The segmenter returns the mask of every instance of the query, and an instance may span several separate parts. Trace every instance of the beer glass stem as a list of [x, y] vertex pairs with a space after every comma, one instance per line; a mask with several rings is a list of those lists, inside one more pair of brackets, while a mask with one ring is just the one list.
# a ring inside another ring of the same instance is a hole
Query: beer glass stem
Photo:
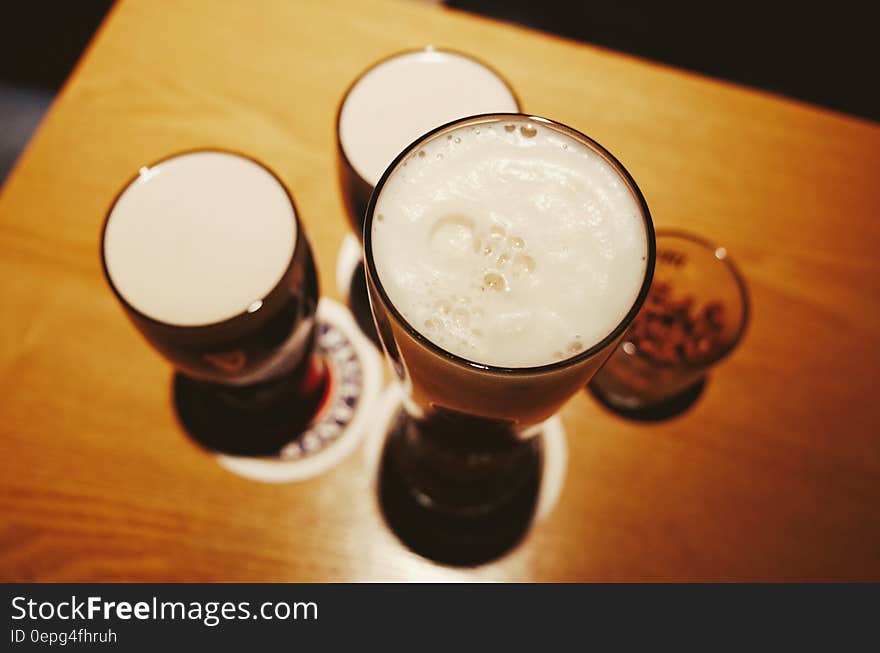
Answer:
[[535, 429], [520, 431], [505, 423], [463, 415], [434, 412], [426, 416], [417, 416], [403, 410], [392, 433], [391, 453], [414, 498], [424, 507], [449, 514], [465, 516], [486, 514], [502, 506], [521, 491], [528, 481], [540, 478], [541, 440]]

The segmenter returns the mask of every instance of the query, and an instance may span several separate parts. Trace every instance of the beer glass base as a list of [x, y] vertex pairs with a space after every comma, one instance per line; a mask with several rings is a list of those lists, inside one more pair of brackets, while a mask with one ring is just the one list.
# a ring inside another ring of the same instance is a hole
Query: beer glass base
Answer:
[[690, 386], [672, 396], [659, 399], [653, 399], [642, 397], [635, 393], [620, 391], [616, 392], [597, 383], [595, 379], [588, 384], [587, 388], [591, 395], [607, 410], [627, 419], [642, 422], [655, 422], [673, 418], [690, 410], [703, 394], [707, 381], [707, 377], [702, 377]]
[[318, 305], [315, 356], [320, 358], [327, 370], [324, 389], [315, 405], [313, 393], [303, 398], [289, 380], [282, 380], [260, 404], [239, 403], [241, 398], [225, 396], [222, 389], [177, 375], [174, 382], [175, 404], [180, 421], [189, 435], [197, 444], [215, 454], [220, 465], [241, 476], [261, 482], [287, 482], [310, 478], [334, 466], [355, 449], [361, 441], [382, 386], [382, 369], [379, 354], [361, 334], [348, 311], [340, 304], [324, 298]]
[[478, 451], [450, 446], [440, 438], [426, 432], [426, 427], [401, 411], [394, 423], [388, 439], [389, 454], [416, 502], [427, 510], [465, 517], [479, 517], [495, 511], [516, 495], [524, 484], [539, 484], [540, 477], [542, 448], [540, 435], [493, 450]]
[[211, 450], [239, 456], [268, 456], [277, 452], [297, 434], [303, 432], [318, 412], [326, 396], [329, 385], [323, 361], [317, 354], [312, 367], [320, 370], [308, 388], [298, 374], [255, 386], [231, 387], [198, 381], [177, 372], [173, 384], [174, 402], [181, 422], [188, 433], [201, 445]]
[[568, 459], [566, 435], [561, 419], [556, 415], [540, 426], [540, 456], [538, 468], [502, 503], [489, 510], [474, 514], [460, 514], [435, 509], [434, 505], [418, 501], [410, 483], [403, 475], [392, 452], [394, 437], [403, 414], [402, 402], [404, 394], [399, 384], [391, 383], [378, 403], [365, 447], [366, 466], [377, 471], [376, 489], [379, 507], [388, 527], [402, 543], [415, 553], [438, 563], [460, 566], [472, 566], [488, 562], [503, 555], [517, 545], [533, 526], [550, 515], [559, 499], [566, 475]]
[[391, 406], [380, 407], [381, 436], [387, 457], [402, 479], [412, 499], [425, 510], [463, 517], [480, 517], [496, 510], [518, 493], [521, 486], [535, 479], [540, 483], [543, 466], [543, 429], [539, 428], [531, 438], [517, 439], [507, 429], [498, 429], [497, 423], [470, 419], [466, 422], [456, 416], [450, 420], [441, 418], [430, 423], [415, 420], [406, 412], [400, 399], [399, 386], [394, 386], [398, 391], [398, 401]]
[[387, 440], [378, 472], [377, 489], [380, 508], [386, 524], [403, 545], [424, 558], [443, 564], [468, 567], [487, 563], [504, 555], [522, 541], [535, 521], [542, 479], [539, 459], [515, 490], [504, 502], [478, 514], [472, 514], [438, 509], [436, 504], [427, 505], [416, 498], [410, 479], [403, 474], [393, 452], [393, 440]]

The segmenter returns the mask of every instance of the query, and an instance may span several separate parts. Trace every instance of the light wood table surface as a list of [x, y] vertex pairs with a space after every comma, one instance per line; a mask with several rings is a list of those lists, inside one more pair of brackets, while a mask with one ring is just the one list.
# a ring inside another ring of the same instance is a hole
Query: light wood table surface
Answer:
[[[3, 188], [0, 203], [0, 574], [3, 580], [351, 580], [880, 579], [880, 126], [534, 32], [422, 4], [405, 2], [125, 1], [113, 10]], [[568, 433], [567, 479], [556, 510], [507, 555], [474, 569], [440, 566], [409, 551], [388, 530], [377, 507], [374, 470], [362, 450], [319, 478], [298, 484], [264, 485], [233, 476], [188, 440], [177, 425], [170, 400], [171, 369], [129, 324], [102, 277], [97, 247], [102, 219], [116, 192], [139, 166], [181, 149], [216, 145], [248, 153], [276, 170], [294, 194], [317, 257], [324, 294], [338, 299], [334, 281], [336, 254], [347, 229], [335, 174], [334, 121], [337, 104], [348, 84], [367, 64], [390, 53], [431, 43], [463, 50], [490, 62], [510, 80], [527, 111], [578, 127], [616, 153], [641, 185], [658, 226], [688, 229], [725, 245], [746, 276], [754, 310], [741, 348], [717, 368], [699, 402], [680, 417], [654, 424], [631, 423], [606, 412], [584, 391], [561, 413]]]

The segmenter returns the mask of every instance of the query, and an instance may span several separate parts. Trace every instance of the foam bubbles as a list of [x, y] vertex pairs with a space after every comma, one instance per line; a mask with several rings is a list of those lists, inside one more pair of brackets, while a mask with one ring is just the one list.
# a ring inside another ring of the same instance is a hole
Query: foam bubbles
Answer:
[[379, 277], [388, 295], [408, 321], [434, 343], [459, 356], [485, 364], [512, 367], [532, 367], [575, 356], [611, 333], [633, 304], [644, 275], [647, 246], [640, 208], [616, 170], [596, 153], [564, 132], [519, 118], [468, 127], [433, 137], [410, 157], [405, 181], [399, 169], [387, 181], [376, 203], [384, 219], [372, 222], [372, 247]]
[[526, 254], [517, 254], [513, 260], [513, 266], [514, 274], [518, 277], [526, 277], [531, 275], [534, 273], [536, 265], [535, 260], [530, 256]]
[[503, 291], [507, 289], [507, 282], [504, 276], [496, 272], [489, 272], [484, 276], [483, 283], [483, 288], [491, 291], [498, 292]]
[[474, 221], [466, 216], [452, 214], [445, 216], [435, 221], [428, 234], [428, 247], [442, 255], [453, 256], [462, 256], [479, 249], [479, 241], [475, 235]]

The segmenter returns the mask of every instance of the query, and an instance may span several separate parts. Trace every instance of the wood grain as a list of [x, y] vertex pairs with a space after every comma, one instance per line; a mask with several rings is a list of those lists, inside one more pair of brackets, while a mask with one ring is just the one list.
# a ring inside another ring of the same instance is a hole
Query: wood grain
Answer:
[[[880, 128], [876, 125], [517, 28], [418, 4], [394, 2], [166, 2], [125, 1], [113, 11], [0, 194], [0, 577], [4, 580], [354, 580], [880, 579], [880, 374], [880, 220]], [[724, 244], [741, 266], [750, 288], [754, 316], [742, 346], [715, 371], [699, 403], [679, 418], [645, 426], [607, 414], [584, 392], [564, 408], [569, 450], [566, 485], [557, 508], [514, 551], [492, 563], [468, 569], [439, 566], [405, 549], [385, 526], [376, 504], [374, 467], [362, 452], [314, 481], [278, 486], [251, 483], [225, 472], [181, 434], [169, 401], [171, 370], [128, 324], [101, 277], [97, 246], [100, 223], [114, 194], [138, 166], [180, 149], [217, 145], [249, 153], [277, 170], [294, 194], [315, 250], [325, 294], [333, 298], [335, 255], [347, 228], [335, 178], [333, 122], [337, 103], [350, 80], [371, 60], [426, 42], [458, 48], [489, 61], [510, 79], [526, 110], [578, 127], [614, 151], [639, 181], [658, 225], [686, 228]]]

